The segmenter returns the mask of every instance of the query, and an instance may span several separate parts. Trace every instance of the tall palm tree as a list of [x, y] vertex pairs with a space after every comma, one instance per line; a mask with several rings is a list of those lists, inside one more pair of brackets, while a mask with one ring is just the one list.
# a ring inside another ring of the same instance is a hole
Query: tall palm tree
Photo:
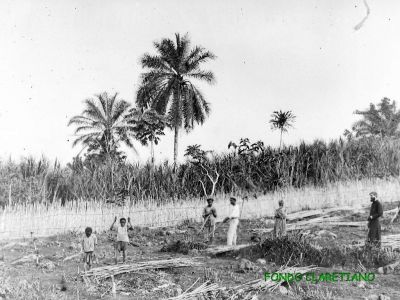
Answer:
[[150, 142], [151, 156], [151, 162], [154, 163], [154, 144], [157, 145], [160, 139], [160, 135], [164, 135], [164, 129], [169, 125], [165, 117], [159, 114], [153, 109], [146, 109], [136, 107], [131, 109], [128, 118], [128, 123], [131, 124], [131, 129], [134, 135], [136, 140], [140, 141], [142, 145], [148, 145]]
[[355, 133], [356, 137], [368, 136], [389, 137], [399, 137], [400, 135], [399, 127], [400, 121], [400, 110], [397, 110], [396, 102], [391, 100], [387, 98], [383, 98], [380, 103], [376, 106], [371, 103], [369, 109], [362, 111], [356, 109], [355, 114], [362, 116], [362, 119], [354, 123], [352, 129]]
[[205, 99], [203, 95], [193, 81], [203, 81], [210, 84], [215, 82], [214, 74], [210, 71], [201, 69], [200, 65], [215, 58], [214, 54], [200, 46], [195, 46], [191, 48], [189, 36], [185, 35], [182, 38], [179, 34], [175, 34], [175, 41], [165, 38], [158, 42], [153, 43], [157, 53], [156, 55], [144, 54], [141, 60], [141, 64], [145, 71], [141, 75], [141, 83], [137, 93], [137, 103], [139, 107], [152, 108], [160, 114], [168, 116], [169, 121], [174, 130], [174, 163], [176, 166], [178, 151], [178, 135], [180, 128], [184, 127], [188, 133], [193, 128], [195, 123], [202, 124], [210, 112], [209, 104]]
[[77, 137], [72, 145], [82, 144], [84, 150], [87, 146], [90, 149], [100, 149], [100, 154], [104, 155], [107, 162], [109, 163], [111, 176], [111, 186], [114, 191], [113, 171], [114, 161], [118, 155], [118, 147], [122, 143], [131, 148], [136, 152], [131, 141], [131, 133], [129, 129], [130, 126], [127, 121], [127, 116], [130, 106], [128, 102], [117, 98], [118, 94], [110, 95], [106, 93], [95, 95], [95, 98], [85, 99], [85, 108], [81, 114], [73, 117], [69, 121], [68, 126], [72, 125], [76, 125], [75, 134]]
[[279, 149], [281, 149], [282, 143], [282, 137], [283, 133], [288, 131], [289, 128], [293, 127], [293, 123], [296, 117], [291, 111], [287, 111], [285, 112], [280, 110], [278, 111], [274, 111], [269, 122], [270, 123], [273, 130], [276, 129], [280, 130], [280, 144]]

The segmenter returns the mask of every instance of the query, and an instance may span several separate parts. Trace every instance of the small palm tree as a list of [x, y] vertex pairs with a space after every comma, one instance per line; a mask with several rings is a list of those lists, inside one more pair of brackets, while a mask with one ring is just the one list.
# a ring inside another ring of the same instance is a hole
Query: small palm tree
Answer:
[[400, 110], [397, 110], [396, 102], [391, 100], [387, 98], [383, 98], [380, 103], [376, 106], [371, 103], [369, 109], [362, 111], [358, 110], [354, 113], [362, 116], [362, 119], [354, 123], [352, 129], [355, 133], [356, 137], [375, 136], [384, 138], [385, 137], [389, 137], [394, 138], [400, 136], [400, 132], [399, 128], [400, 122]]
[[72, 145], [82, 144], [84, 148], [91, 146], [96, 145], [101, 149], [100, 151], [108, 156], [112, 156], [122, 142], [129, 147], [134, 148], [131, 142], [131, 138], [127, 116], [130, 106], [128, 102], [117, 98], [117, 93], [111, 96], [106, 93], [95, 95], [95, 98], [85, 99], [85, 108], [81, 114], [73, 117], [69, 121], [68, 126], [72, 125], [76, 125], [75, 134], [77, 137]]
[[194, 123], [203, 124], [210, 111], [209, 103], [205, 99], [203, 95], [193, 81], [203, 81], [210, 84], [215, 83], [215, 78], [212, 72], [201, 69], [200, 66], [204, 63], [215, 58], [214, 54], [200, 46], [190, 47], [190, 41], [187, 35], [182, 37], [178, 34], [175, 34], [175, 40], [165, 38], [158, 42], [153, 43], [158, 55], [145, 54], [141, 60], [142, 67], [147, 70], [141, 74], [141, 82], [137, 94], [137, 106], [144, 108], [152, 108], [160, 114], [168, 116], [168, 120], [174, 130], [174, 163], [176, 166], [178, 151], [178, 135], [180, 128], [184, 127], [188, 133], [194, 127]]
[[73, 147], [80, 143], [83, 145], [82, 151], [87, 147], [90, 149], [100, 149], [101, 156], [104, 156], [110, 167], [110, 173], [112, 192], [114, 192], [114, 160], [119, 157], [118, 147], [122, 143], [135, 150], [131, 141], [131, 134], [129, 129], [129, 125], [127, 121], [127, 115], [129, 110], [130, 104], [123, 100], [117, 98], [117, 93], [111, 96], [106, 93], [102, 93], [92, 98], [85, 100], [85, 108], [81, 114], [73, 117], [69, 121], [68, 126], [72, 125], [76, 125], [75, 134], [77, 137], [73, 143]]
[[291, 111], [287, 111], [285, 112], [280, 110], [278, 111], [274, 111], [269, 122], [271, 125], [272, 130], [280, 130], [280, 142], [279, 149], [281, 149], [282, 143], [282, 137], [283, 133], [288, 131], [289, 128], [293, 127], [293, 124], [296, 117]]

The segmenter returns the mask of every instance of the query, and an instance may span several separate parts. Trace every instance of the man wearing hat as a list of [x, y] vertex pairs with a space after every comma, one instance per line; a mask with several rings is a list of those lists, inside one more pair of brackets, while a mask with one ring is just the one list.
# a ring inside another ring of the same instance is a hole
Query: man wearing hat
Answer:
[[237, 235], [237, 228], [239, 223], [240, 211], [239, 207], [236, 202], [236, 198], [232, 197], [231, 196], [230, 201], [229, 217], [226, 217], [223, 222], [225, 222], [229, 220], [229, 228], [227, 234], [227, 245], [229, 246], [236, 245]]
[[367, 243], [371, 245], [371, 246], [380, 247], [381, 239], [381, 228], [380, 224], [379, 219], [383, 214], [383, 209], [381, 204], [377, 199], [377, 194], [376, 192], [372, 192], [368, 195], [370, 195], [370, 199], [372, 203], [371, 205], [370, 212], [368, 219], [368, 232]]
[[208, 198], [207, 201], [207, 205], [204, 209], [203, 212], [204, 225], [205, 231], [205, 240], [208, 242], [212, 243], [213, 241], [215, 229], [215, 219], [217, 218], [217, 214], [216, 209], [213, 205], [214, 199], [212, 198]]

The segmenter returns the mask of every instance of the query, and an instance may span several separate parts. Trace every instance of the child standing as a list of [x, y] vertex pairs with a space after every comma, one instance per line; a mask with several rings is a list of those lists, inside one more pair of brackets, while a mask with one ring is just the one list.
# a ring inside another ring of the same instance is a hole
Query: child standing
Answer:
[[85, 271], [90, 270], [92, 264], [94, 251], [97, 244], [97, 239], [96, 235], [92, 233], [92, 228], [88, 226], [85, 230], [85, 234], [82, 239], [81, 243], [82, 247], [82, 251], [84, 252], [84, 269]]
[[275, 238], [280, 238], [286, 235], [286, 212], [284, 208], [284, 202], [285, 201], [281, 200], [279, 202], [279, 207], [275, 212], [275, 217], [274, 234]]
[[130, 222], [130, 218], [128, 216], [128, 224], [126, 224], [126, 219], [121, 217], [120, 221], [120, 225], [116, 225], [117, 217], [115, 217], [114, 221], [109, 229], [117, 232], [117, 235], [115, 245], [115, 252], [114, 260], [115, 258], [115, 263], [116, 265], [118, 261], [117, 256], [117, 252], [122, 252], [123, 258], [123, 263], [125, 263], [126, 259], [126, 252], [127, 246], [129, 242], [128, 230], [134, 229], [133, 228]]
[[217, 213], [215, 208], [213, 205], [214, 198], [208, 198], [207, 201], [207, 206], [204, 208], [203, 213], [204, 224], [205, 232], [205, 240], [210, 243], [212, 244], [214, 236], [215, 230], [215, 220], [217, 216]]

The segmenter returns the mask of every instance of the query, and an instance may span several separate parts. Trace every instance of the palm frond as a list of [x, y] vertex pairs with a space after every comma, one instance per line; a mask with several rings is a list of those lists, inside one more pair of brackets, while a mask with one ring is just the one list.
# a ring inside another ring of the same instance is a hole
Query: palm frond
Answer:
[[191, 72], [186, 75], [188, 77], [193, 78], [199, 80], [205, 81], [210, 84], [214, 84], [215, 82], [215, 77], [212, 71], [206, 71], [198, 70], [200, 71]]

